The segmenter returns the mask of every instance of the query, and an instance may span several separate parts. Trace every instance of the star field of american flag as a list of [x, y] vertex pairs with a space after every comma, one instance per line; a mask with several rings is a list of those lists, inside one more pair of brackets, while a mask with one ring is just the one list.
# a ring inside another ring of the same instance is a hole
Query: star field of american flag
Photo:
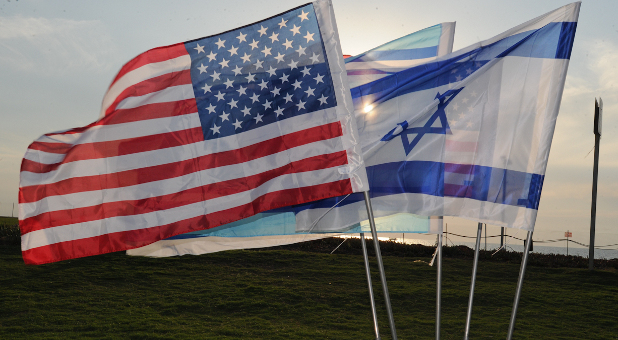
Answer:
[[185, 46], [191, 57], [191, 78], [205, 140], [233, 135], [295, 116], [336, 106], [334, 89], [318, 24], [312, 4], [308, 4], [263, 21], [217, 35], [187, 42]]

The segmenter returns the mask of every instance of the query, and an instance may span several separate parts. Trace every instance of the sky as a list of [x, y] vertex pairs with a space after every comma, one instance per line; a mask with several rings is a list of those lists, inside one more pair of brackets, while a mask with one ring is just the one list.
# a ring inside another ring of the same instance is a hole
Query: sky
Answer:
[[[87, 125], [97, 119], [104, 93], [121, 66], [137, 55], [149, 49], [215, 34], [263, 19], [305, 3], [297, 0], [278, 1], [264, 0], [189, 1], [121, 0], [96, 1], [68, 0], [0, 0], [0, 215], [11, 215], [11, 204], [17, 204], [20, 163], [28, 145], [42, 134]], [[575, 41], [545, 178], [534, 235], [535, 240], [562, 238], [567, 230], [573, 231], [573, 240], [589, 244], [590, 215], [594, 138], [593, 131], [594, 99], [602, 96], [604, 103], [603, 129], [601, 138], [596, 233], [596, 245], [618, 243], [618, 66], [618, 24], [615, 19], [618, 8], [618, 0], [589, 0], [582, 3]], [[499, 34], [517, 25], [569, 3], [556, 0], [529, 0], [507, 1], [483, 0], [387, 0], [375, 1], [353, 0], [332, 0], [344, 54], [354, 55], [413, 32], [441, 22], [456, 21], [454, 51]], [[449, 232], [476, 235], [476, 222], [447, 217]], [[513, 235], [525, 239], [525, 232], [509, 231]], [[490, 226], [489, 234], [499, 233], [499, 228]]]

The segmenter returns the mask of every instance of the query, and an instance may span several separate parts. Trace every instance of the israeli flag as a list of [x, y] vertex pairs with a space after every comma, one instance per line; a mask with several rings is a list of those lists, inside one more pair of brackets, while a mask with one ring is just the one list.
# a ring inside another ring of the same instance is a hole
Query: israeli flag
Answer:
[[[289, 207], [263, 213], [219, 227], [180, 235], [153, 243], [147, 246], [127, 251], [128, 255], [163, 257], [187, 254], [203, 254], [226, 250], [271, 247], [329, 237], [334, 233], [297, 232], [295, 208]], [[358, 86], [396, 73], [401, 70], [433, 60], [452, 51], [455, 23], [450, 22], [439, 24], [402, 37], [359, 55], [346, 59], [346, 67], [349, 82]], [[381, 233], [438, 233], [443, 229], [437, 220], [406, 213], [385, 214], [375, 219], [377, 230]], [[359, 214], [353, 214], [351, 221], [344, 218], [346, 224], [345, 233], [371, 232], [367, 218], [357, 219]], [[335, 208], [329, 214], [336, 214], [340, 211]], [[366, 209], [363, 202], [361, 208]]]
[[[375, 216], [383, 216], [405, 212], [428, 216], [456, 216], [500, 226], [533, 230], [537, 213], [551, 142], [558, 113], [575, 33], [580, 5], [577, 1], [522, 24], [501, 34], [425, 64], [408, 69], [352, 89], [356, 110], [356, 118], [369, 180]], [[345, 229], [367, 218], [361, 193], [305, 204], [296, 208], [298, 231], [326, 232]], [[330, 210], [336, 203], [338, 208]]]

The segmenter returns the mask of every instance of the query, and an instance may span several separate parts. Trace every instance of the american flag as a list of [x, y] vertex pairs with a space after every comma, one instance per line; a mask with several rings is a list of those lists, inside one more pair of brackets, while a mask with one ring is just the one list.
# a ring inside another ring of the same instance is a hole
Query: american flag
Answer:
[[26, 264], [38, 264], [140, 247], [174, 235], [219, 226], [271, 209], [354, 192], [367, 185], [364, 166], [353, 160], [362, 159], [354, 153], [355, 129], [347, 123], [351, 120], [351, 101], [344, 97], [347, 86], [339, 44], [329, 1], [317, 1], [253, 24], [217, 35], [150, 50], [129, 61], [114, 79], [105, 96], [99, 120], [85, 127], [44, 135], [30, 145], [22, 163], [19, 200], [22, 253]]

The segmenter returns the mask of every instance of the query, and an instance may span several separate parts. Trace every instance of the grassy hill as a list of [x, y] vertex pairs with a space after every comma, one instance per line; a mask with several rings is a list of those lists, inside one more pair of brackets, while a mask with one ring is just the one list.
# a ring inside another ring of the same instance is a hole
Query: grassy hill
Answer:
[[[25, 266], [16, 245], [0, 245], [0, 339], [74, 339], [95, 338], [118, 339], [372, 339], [372, 323], [362, 257], [357, 243], [349, 241], [332, 255], [318, 251], [335, 248], [338, 239], [258, 251], [238, 251], [160, 259], [132, 257], [117, 253], [37, 266]], [[618, 274], [615, 270], [591, 272], [585, 269], [530, 265], [527, 270], [514, 339], [618, 339]], [[435, 323], [435, 268], [427, 265], [432, 249], [428, 247], [405, 251], [385, 244], [384, 261], [399, 339], [433, 339]], [[506, 337], [519, 266], [515, 253], [512, 260], [480, 260], [471, 329], [471, 339], [502, 339]], [[468, 256], [456, 256], [462, 252], [447, 248], [452, 254], [444, 259], [442, 331], [442, 339], [459, 339], [463, 337], [472, 262]], [[377, 268], [373, 266], [373, 279], [383, 340], [390, 338]]]

